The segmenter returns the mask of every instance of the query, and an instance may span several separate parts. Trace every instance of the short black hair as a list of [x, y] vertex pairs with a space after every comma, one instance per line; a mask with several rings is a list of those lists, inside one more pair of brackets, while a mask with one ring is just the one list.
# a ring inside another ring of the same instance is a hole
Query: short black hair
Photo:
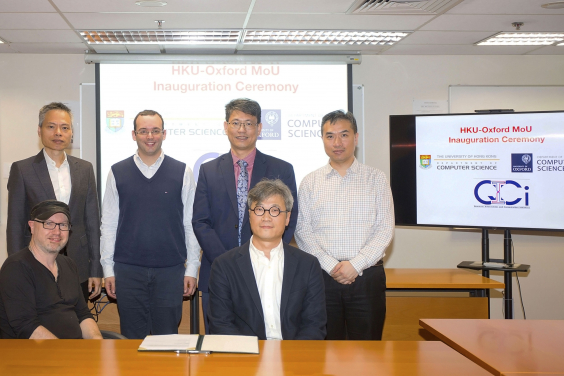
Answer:
[[230, 101], [225, 107], [226, 122], [229, 122], [229, 119], [233, 111], [240, 111], [246, 114], [256, 117], [257, 123], [261, 123], [261, 109], [260, 105], [256, 101], [246, 98], [239, 98]]
[[323, 116], [321, 125], [322, 134], [323, 136], [323, 131], [324, 125], [327, 121], [331, 124], [335, 124], [336, 121], [341, 120], [346, 120], [350, 122], [354, 134], [358, 133], [357, 124], [354, 115], [350, 112], [346, 112], [346, 113], [342, 110], [337, 110], [329, 113]]
[[59, 110], [67, 113], [69, 116], [71, 120], [71, 126], [72, 128], [73, 116], [73, 115], [70, 108], [63, 103], [61, 102], [52, 102], [42, 107], [39, 112], [39, 127], [41, 127], [43, 122], [45, 119], [47, 113], [52, 110]]
[[139, 116], [153, 116], [158, 115], [160, 118], [162, 122], [162, 128], [164, 131], [164, 120], [161, 115], [157, 112], [153, 110], [146, 110], [139, 112], [135, 117], [133, 122], [134, 126], [134, 132], [136, 129], [136, 121]]

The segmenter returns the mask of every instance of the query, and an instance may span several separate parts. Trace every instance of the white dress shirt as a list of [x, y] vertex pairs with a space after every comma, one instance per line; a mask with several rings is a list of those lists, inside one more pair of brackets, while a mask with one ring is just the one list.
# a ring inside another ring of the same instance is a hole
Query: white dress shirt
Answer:
[[361, 276], [362, 271], [374, 265], [383, 258], [394, 233], [394, 209], [390, 186], [383, 172], [377, 169], [360, 163], [355, 159], [343, 177], [329, 164], [309, 174], [302, 180], [298, 194], [300, 207], [295, 237], [299, 248], [317, 257], [323, 269], [329, 274], [340, 261], [349, 261]]
[[[119, 196], [114, 175], [111, 168], [108, 175], [102, 210], [101, 241], [101, 262], [104, 272], [104, 278], [114, 277], [114, 257], [116, 237], [119, 215]], [[191, 222], [195, 189], [195, 183], [192, 171], [186, 164], [181, 195], [181, 199], [184, 207], [183, 216], [183, 222], [187, 252], [185, 276], [197, 277], [200, 264], [200, 248], [194, 233]], [[165, 157], [164, 151], [153, 165], [147, 166], [140, 158], [137, 151], [133, 157], [136, 165], [145, 177], [149, 179], [153, 177], [161, 165]]]
[[264, 252], [257, 249], [253, 244], [253, 237], [251, 237], [249, 249], [251, 262], [261, 301], [265, 321], [266, 337], [269, 340], [275, 339], [282, 340], [280, 313], [281, 296], [284, 268], [284, 252], [282, 240], [277, 247], [270, 251], [270, 259], [265, 256]]
[[55, 195], [57, 200], [69, 204], [71, 192], [72, 184], [71, 185], [70, 168], [66, 154], [64, 151], [64, 160], [60, 167], [56, 168], [56, 162], [51, 159], [43, 148], [43, 153], [45, 158], [49, 174], [51, 180]]

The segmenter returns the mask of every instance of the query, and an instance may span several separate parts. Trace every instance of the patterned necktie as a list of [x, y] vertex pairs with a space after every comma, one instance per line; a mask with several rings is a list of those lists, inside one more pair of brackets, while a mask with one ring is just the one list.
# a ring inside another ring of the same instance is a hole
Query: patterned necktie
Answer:
[[248, 174], [247, 167], [248, 163], [244, 160], [240, 160], [236, 163], [240, 166], [240, 172], [237, 183], [237, 191], [238, 213], [239, 217], [238, 234], [238, 241], [239, 247], [241, 244], [241, 233], [246, 206], [247, 202], [248, 186]]

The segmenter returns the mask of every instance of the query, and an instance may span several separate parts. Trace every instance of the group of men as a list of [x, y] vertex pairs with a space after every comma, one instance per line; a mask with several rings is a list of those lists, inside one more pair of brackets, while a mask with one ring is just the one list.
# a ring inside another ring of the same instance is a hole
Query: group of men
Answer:
[[[322, 119], [322, 138], [329, 163], [303, 178], [298, 195], [292, 164], [260, 152], [255, 146], [262, 129], [260, 104], [250, 99], [236, 99], [226, 104], [224, 128], [231, 146], [229, 152], [201, 165], [197, 185], [190, 167], [162, 152], [166, 131], [161, 114], [148, 109], [136, 115], [131, 138], [138, 144], [135, 155], [113, 165], [108, 176], [103, 203], [101, 225], [92, 164], [65, 154], [72, 135], [72, 113], [63, 103], [52, 103], [40, 109], [38, 133], [45, 148], [35, 157], [13, 163], [8, 183], [9, 197], [7, 236], [9, 256], [0, 270], [0, 327], [2, 338], [100, 338], [100, 334], [85, 303], [100, 294], [102, 274], [107, 295], [117, 300], [122, 334], [128, 338], [143, 338], [149, 334], [172, 334], [178, 331], [184, 297], [193, 295], [197, 285], [202, 293], [206, 333], [254, 335], [262, 339], [380, 339], [385, 317], [385, 275], [381, 261], [394, 233], [393, 204], [389, 185], [382, 171], [359, 163], [354, 155], [359, 135], [353, 114], [340, 111], [331, 112]], [[65, 330], [51, 322], [62, 312], [74, 312]], [[298, 248], [288, 245], [295, 236]]]

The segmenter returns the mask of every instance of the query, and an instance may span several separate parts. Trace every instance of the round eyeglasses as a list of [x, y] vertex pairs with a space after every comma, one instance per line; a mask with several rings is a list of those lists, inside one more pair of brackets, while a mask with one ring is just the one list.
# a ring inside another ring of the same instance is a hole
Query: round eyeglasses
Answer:
[[260, 216], [264, 216], [265, 212], [269, 212], [270, 217], [276, 217], [280, 215], [280, 213], [287, 213], [291, 211], [285, 210], [280, 210], [280, 208], [276, 207], [272, 207], [269, 209], [265, 209], [265, 208], [261, 206], [257, 206], [253, 209], [248, 209], [252, 211], [253, 211], [255, 215]]

